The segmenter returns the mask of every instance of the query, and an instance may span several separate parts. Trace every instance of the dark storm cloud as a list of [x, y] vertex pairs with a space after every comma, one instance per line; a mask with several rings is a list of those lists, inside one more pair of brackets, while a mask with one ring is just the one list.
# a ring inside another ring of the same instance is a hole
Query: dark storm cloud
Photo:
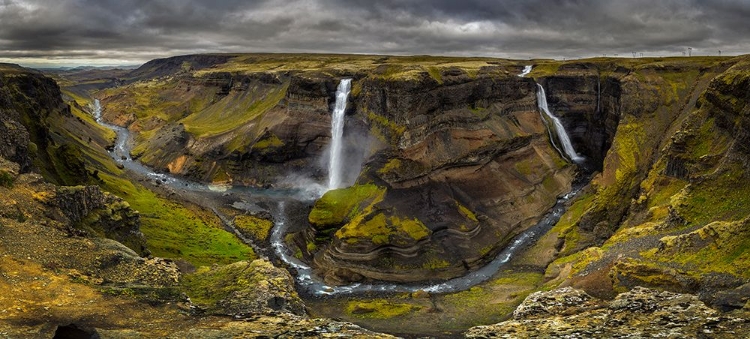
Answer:
[[688, 47], [701, 54], [716, 54], [719, 49], [732, 54], [747, 53], [750, 46], [750, 0], [724, 0], [712, 1], [690, 0], [622, 0], [596, 1], [592, 0], [512, 1], [465, 0], [461, 1], [367, 0], [286, 0], [246, 1], [218, 0], [208, 1], [154, 0], [97, 1], [93, 0], [0, 0], [0, 59], [25, 57], [63, 59], [114, 59], [141, 62], [151, 58], [179, 54], [203, 52], [315, 52], [478, 55], [521, 58], [532, 57], [574, 57], [641, 52], [651, 55], [678, 55]]

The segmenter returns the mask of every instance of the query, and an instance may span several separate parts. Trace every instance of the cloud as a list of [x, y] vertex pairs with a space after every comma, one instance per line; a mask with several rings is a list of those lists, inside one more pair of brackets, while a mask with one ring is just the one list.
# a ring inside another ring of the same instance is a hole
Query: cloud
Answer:
[[715, 54], [721, 49], [726, 54], [748, 53], [750, 49], [750, 25], [745, 24], [750, 14], [750, 2], [743, 0], [666, 0], [657, 2], [649, 0], [552, 0], [465, 0], [460, 2], [445, 0], [422, 1], [408, 0], [270, 0], [258, 1], [224, 0], [201, 1], [195, 0], [56, 0], [0, 0], [0, 60], [21, 60], [25, 57], [55, 60], [117, 61], [144, 62], [153, 58], [179, 54], [213, 52], [323, 52], [348, 53], [474, 55], [520, 58], [539, 57], [567, 58], [642, 52], [648, 55], [679, 55], [689, 46], [698, 54]]

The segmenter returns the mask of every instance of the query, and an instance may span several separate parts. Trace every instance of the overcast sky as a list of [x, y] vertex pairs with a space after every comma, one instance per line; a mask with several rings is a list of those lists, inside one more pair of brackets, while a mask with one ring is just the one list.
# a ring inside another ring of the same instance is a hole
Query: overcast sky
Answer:
[[608, 55], [632, 56], [632, 52], [645, 55], [678, 56], [691, 47], [694, 55], [716, 55], [720, 49], [723, 55], [750, 54], [750, 0], [547, 0], [437, 0], [433, 1], [397, 0], [262, 0], [252, 1], [230, 0], [0, 0], [0, 62], [20, 63], [28, 66], [94, 64], [139, 64], [151, 59], [183, 54], [211, 52], [301, 52], [483, 56], [525, 59], [533, 57], [574, 58]]

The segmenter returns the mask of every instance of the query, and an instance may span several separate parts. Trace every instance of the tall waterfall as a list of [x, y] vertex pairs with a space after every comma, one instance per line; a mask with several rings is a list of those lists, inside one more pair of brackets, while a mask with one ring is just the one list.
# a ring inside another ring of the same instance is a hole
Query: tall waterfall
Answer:
[[546, 96], [544, 89], [541, 85], [537, 83], [538, 88], [537, 97], [539, 109], [552, 121], [559, 140], [567, 157], [575, 163], [583, 162], [584, 158], [578, 155], [573, 147], [569, 137], [559, 118], [558, 118], [551, 113], [548, 107]]
[[332, 113], [331, 134], [332, 138], [331, 145], [329, 163], [329, 176], [328, 189], [333, 189], [340, 188], [342, 179], [343, 155], [342, 157], [343, 145], [342, 141], [343, 135], [345, 111], [347, 103], [348, 96], [350, 92], [351, 79], [342, 79], [337, 89], [335, 107]]

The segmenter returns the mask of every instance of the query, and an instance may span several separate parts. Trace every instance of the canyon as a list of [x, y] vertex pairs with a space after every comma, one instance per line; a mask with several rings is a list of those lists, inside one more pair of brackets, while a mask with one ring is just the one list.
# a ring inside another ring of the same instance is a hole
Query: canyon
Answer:
[[[543, 319], [590, 312], [592, 299], [607, 313], [674, 311], [671, 299], [688, 300], [707, 318], [721, 316], [722, 324], [708, 329], [727, 336], [750, 333], [748, 312], [750, 188], [748, 184], [750, 57], [651, 58], [519, 61], [485, 58], [259, 54], [205, 54], [153, 60], [134, 70], [88, 79], [69, 71], [45, 75], [13, 65], [2, 65], [1, 109], [2, 213], [3, 284], [17, 289], [35, 276], [89, 298], [94, 306], [68, 315], [50, 304], [70, 304], [62, 294], [33, 298], [25, 291], [2, 301], [9, 313], [0, 330], [19, 336], [18, 328], [50, 334], [64, 324], [114, 337], [126, 335], [128, 327], [106, 312], [120, 306], [136, 318], [159, 323], [131, 329], [143, 335], [174, 336], [215, 327], [220, 333], [272, 333], [266, 324], [282, 322], [293, 331], [342, 331], [359, 337], [380, 335], [349, 324], [306, 316], [341, 318], [373, 330], [402, 335], [495, 337], [500, 329], [466, 329], [514, 318], [513, 329], [543, 331]], [[448, 292], [419, 288], [397, 292], [358, 293], [320, 298], [295, 285], [295, 269], [272, 252], [270, 238], [282, 219], [286, 232], [278, 236], [285, 250], [332, 291], [359, 285], [427, 286], [478, 272], [547, 218], [552, 208], [560, 208], [548, 228], [475, 285]], [[540, 300], [537, 293], [568, 286], [558, 301], [576, 293], [581, 309], [529, 315], [518, 310]], [[329, 181], [333, 110], [343, 113], [340, 180]], [[127, 130], [129, 152], [114, 157], [117, 135], [98, 120]], [[349, 96], [342, 107], [334, 108], [341, 79], [351, 79]], [[649, 311], [626, 307], [635, 298], [659, 299]], [[141, 176], [127, 164], [139, 163], [162, 176]], [[570, 145], [560, 146], [559, 128], [568, 132]], [[628, 328], [649, 326], [645, 321], [629, 323]], [[205, 187], [207, 192], [192, 190], [187, 183]], [[290, 196], [306, 190], [313, 193], [302, 198]], [[685, 331], [704, 331], [680, 324]], [[277, 201], [285, 201], [283, 217]]]

